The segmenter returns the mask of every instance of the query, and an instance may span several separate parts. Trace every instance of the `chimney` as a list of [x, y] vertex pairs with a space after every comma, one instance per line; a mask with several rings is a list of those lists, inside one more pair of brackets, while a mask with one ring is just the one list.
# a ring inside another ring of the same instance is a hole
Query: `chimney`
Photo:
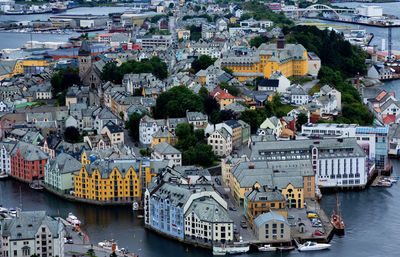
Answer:
[[255, 165], [253, 164], [249, 164], [248, 167], [250, 169], [254, 169]]

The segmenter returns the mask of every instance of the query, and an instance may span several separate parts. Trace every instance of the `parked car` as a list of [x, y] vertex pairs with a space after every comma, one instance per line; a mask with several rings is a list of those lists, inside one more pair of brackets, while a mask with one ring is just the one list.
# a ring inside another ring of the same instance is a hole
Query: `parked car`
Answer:
[[221, 185], [221, 181], [217, 178], [215, 178], [215, 182], [219, 185]]
[[228, 209], [232, 211], [236, 211], [238, 210], [234, 207], [232, 206], [228, 208]]
[[287, 219], [293, 219], [296, 218], [292, 215], [288, 215]]
[[318, 218], [320, 217], [316, 214], [314, 213], [310, 213], [306, 216], [309, 218]]
[[321, 236], [325, 235], [324, 234], [324, 232], [320, 230], [315, 230], [314, 233], [314, 235]]
[[296, 227], [297, 225], [297, 223], [295, 221], [294, 223], [290, 223], [291, 228], [292, 227]]

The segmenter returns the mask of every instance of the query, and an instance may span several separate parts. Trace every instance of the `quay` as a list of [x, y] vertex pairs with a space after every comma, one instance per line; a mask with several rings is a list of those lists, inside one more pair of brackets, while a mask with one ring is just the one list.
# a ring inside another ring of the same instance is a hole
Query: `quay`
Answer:
[[[334, 22], [338, 22], [352, 24], [368, 26], [375, 27], [383, 28], [396, 27], [400, 27], [400, 24], [392, 24], [370, 23], [366, 23], [350, 21], [335, 19], [325, 18], [321, 17], [317, 19], [330, 21]], [[315, 19], [315, 17], [313, 17], [310, 19]]]

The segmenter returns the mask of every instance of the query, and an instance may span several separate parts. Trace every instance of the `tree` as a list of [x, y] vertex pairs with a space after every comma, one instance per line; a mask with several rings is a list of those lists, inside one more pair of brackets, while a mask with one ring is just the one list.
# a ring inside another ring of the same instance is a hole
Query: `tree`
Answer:
[[233, 70], [229, 68], [225, 67], [223, 67], [222, 70], [223, 70], [232, 76], [233, 76]]
[[69, 88], [74, 85], [78, 85], [81, 83], [80, 80], [79, 74], [77, 69], [71, 68], [66, 68], [68, 69], [64, 69], [60, 70], [52, 76], [50, 83], [51, 83], [51, 87], [52, 93], [57, 99], [57, 103], [61, 106], [65, 105], [65, 95]]
[[308, 122], [308, 118], [306, 114], [302, 113], [301, 113], [297, 116], [296, 123], [296, 128], [298, 131], [302, 131], [301, 130], [302, 125], [307, 123]]
[[199, 96], [203, 98], [204, 100], [208, 98], [207, 97], [209, 96], [209, 93], [206, 87], [201, 87], [199, 91]]
[[219, 112], [220, 108], [220, 105], [215, 98], [209, 95], [204, 101], [204, 109], [207, 115], [212, 115], [212, 113], [217, 112]]
[[184, 117], [187, 110], [192, 111], [196, 111], [203, 112], [204, 109], [203, 100], [199, 95], [195, 94], [189, 89], [186, 86], [182, 85], [180, 86], [174, 87], [158, 96], [156, 101], [156, 105], [154, 109], [154, 114], [155, 118], [166, 118], [167, 116], [172, 118], [179, 117]]
[[267, 42], [264, 38], [260, 36], [255, 36], [257, 37], [254, 37], [250, 40], [249, 45], [252, 47], [254, 47], [258, 48], [262, 43], [266, 43]]
[[123, 111], [120, 111], [119, 115], [122, 120], [124, 119], [124, 115]]
[[215, 61], [209, 56], [207, 55], [201, 55], [198, 59], [193, 61], [191, 65], [195, 72], [196, 73], [201, 70], [205, 70], [206, 69], [210, 66], [214, 64]]
[[77, 128], [70, 126], [71, 127], [67, 127], [64, 132], [64, 137], [67, 142], [72, 143], [76, 143], [80, 141], [80, 134]]
[[91, 248], [90, 250], [89, 248], [86, 254], [88, 256], [92, 257], [96, 257], [94, 249]]
[[136, 141], [139, 141], [139, 126], [141, 118], [146, 114], [140, 114], [136, 112], [132, 113], [134, 114], [131, 114], [128, 120], [125, 124], [125, 126], [128, 130], [129, 136]]
[[239, 88], [235, 86], [231, 86], [226, 82], [221, 82], [219, 85], [220, 88], [226, 90], [232, 95], [238, 97], [241, 92]]
[[115, 252], [114, 250], [110, 255], [110, 257], [118, 257], [116, 253]]
[[151, 156], [151, 150], [148, 148], [144, 149], [142, 149], [139, 151], [142, 156], [147, 156], [147, 157]]
[[246, 110], [241, 113], [240, 119], [249, 124], [251, 129], [251, 133], [253, 133], [254, 134], [262, 123], [266, 118], [266, 113], [260, 110]]

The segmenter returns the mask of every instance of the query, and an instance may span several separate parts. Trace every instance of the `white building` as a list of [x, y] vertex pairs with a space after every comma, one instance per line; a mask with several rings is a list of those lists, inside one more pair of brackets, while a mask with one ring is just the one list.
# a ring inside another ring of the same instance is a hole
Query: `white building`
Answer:
[[323, 85], [325, 86], [321, 87], [320, 92], [322, 96], [334, 96], [336, 100], [336, 105], [335, 109], [339, 111], [341, 111], [342, 106], [341, 105], [341, 92], [335, 89], [328, 85]]
[[307, 93], [302, 87], [298, 86], [299, 87], [293, 87], [289, 89], [290, 91], [290, 100], [292, 104], [299, 105], [304, 105], [308, 103], [310, 98], [309, 99], [309, 95]]
[[140, 120], [139, 129], [139, 141], [142, 146], [150, 146], [152, 141], [152, 138], [153, 134], [157, 132], [161, 127], [166, 128], [166, 124], [165, 124], [164, 120], [155, 120], [150, 117], [146, 115]]
[[0, 173], [5, 173], [11, 175], [11, 164], [10, 153], [14, 147], [16, 143], [17, 142], [9, 141], [4, 141], [0, 143]]
[[383, 11], [381, 6], [380, 6], [363, 5], [356, 7], [356, 13], [362, 16], [369, 17], [380, 17], [383, 15]]
[[223, 156], [223, 155], [227, 156], [231, 153], [232, 149], [232, 136], [223, 126], [222, 128], [215, 131], [208, 137], [207, 141], [208, 145], [212, 145], [212, 151], [216, 154], [214, 155]]
[[176, 166], [181, 166], [182, 164], [182, 153], [177, 149], [169, 144], [165, 142], [163, 142], [154, 146], [153, 152], [152, 152], [151, 156], [153, 159], [160, 160], [172, 160], [173, 164]]
[[64, 257], [64, 244], [65, 230], [62, 222], [46, 215], [46, 212], [42, 211], [36, 211], [22, 212], [18, 210], [16, 216], [11, 219], [4, 219], [1, 223], [2, 245], [2, 256], [27, 257], [35, 254], [39, 256], [55, 256]]
[[162, 47], [166, 48], [172, 45], [172, 36], [170, 35], [145, 35], [147, 36], [137, 37], [136, 39], [136, 43], [144, 48], [153, 48]]

